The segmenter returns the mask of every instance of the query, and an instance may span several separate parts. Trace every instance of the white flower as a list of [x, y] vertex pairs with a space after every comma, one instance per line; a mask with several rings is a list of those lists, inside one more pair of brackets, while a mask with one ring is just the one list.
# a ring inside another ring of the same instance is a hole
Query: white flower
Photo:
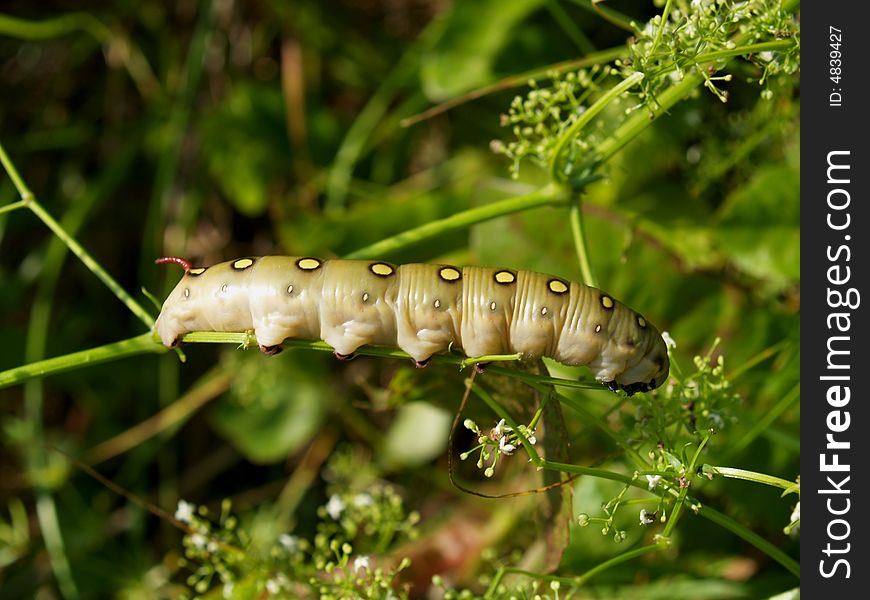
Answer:
[[178, 501], [177, 508], [174, 517], [177, 520], [183, 523], [190, 524], [195, 510], [195, 505], [187, 502], [182, 499]]
[[648, 482], [648, 489], [651, 491], [655, 489], [661, 479], [661, 475], [646, 475]]
[[516, 447], [512, 444], [507, 443], [507, 436], [502, 436], [499, 442], [499, 448], [502, 454], [509, 455], [515, 451]]
[[298, 547], [299, 542], [299, 538], [296, 536], [288, 534], [281, 534], [278, 539], [280, 545], [290, 552], [294, 552]]
[[353, 565], [354, 571], [358, 573], [360, 570], [364, 569], [371, 572], [370, 563], [370, 558], [367, 556], [360, 556], [355, 558]]
[[278, 581], [274, 579], [270, 579], [266, 581], [265, 586], [267, 590], [270, 594], [275, 595], [280, 591], [280, 585]]
[[640, 517], [640, 524], [644, 525], [648, 525], [652, 524], [655, 520], [655, 513], [647, 513], [646, 509], [641, 509], [639, 517]]
[[790, 517], [790, 522], [794, 523], [795, 522], [799, 520], [800, 520], [800, 502], [798, 501]]
[[662, 332], [662, 337], [665, 342], [666, 346], [671, 349], [676, 349], [677, 345], [675, 341], [667, 331]]
[[345, 508], [345, 503], [336, 495], [332, 495], [325, 507], [327, 514], [334, 520], [338, 520]]
[[190, 538], [191, 543], [197, 548], [201, 549], [206, 546], [206, 538], [202, 535], [198, 533], [193, 533]]
[[497, 437], [503, 434], [503, 433], [512, 431], [511, 427], [505, 424], [505, 419], [501, 419], [493, 430], [494, 437]]
[[223, 598], [228, 599], [233, 597], [234, 587], [234, 582], [225, 582], [223, 588], [223, 593], [222, 591]]
[[353, 502], [355, 507], [360, 507], [371, 506], [374, 502], [374, 501], [371, 495], [366, 493], [360, 493], [355, 496]]

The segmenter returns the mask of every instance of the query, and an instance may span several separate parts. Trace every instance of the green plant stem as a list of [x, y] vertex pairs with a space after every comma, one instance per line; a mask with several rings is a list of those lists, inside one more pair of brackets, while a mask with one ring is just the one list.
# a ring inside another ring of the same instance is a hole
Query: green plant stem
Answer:
[[582, 213], [582, 199], [577, 193], [575, 202], [571, 204], [570, 211], [570, 222], [582, 278], [584, 284], [594, 287], [598, 287], [597, 280], [592, 271], [587, 248], [583, 214]]
[[527, 85], [530, 80], [537, 80], [550, 77], [554, 73], [563, 73], [568, 71], [602, 64], [606, 64], [626, 55], [627, 51], [624, 45], [588, 54], [581, 58], [561, 62], [519, 73], [436, 105], [418, 114], [403, 119], [399, 124], [403, 127], [407, 127], [445, 112], [463, 104], [496, 92]]
[[348, 130], [337, 152], [327, 180], [325, 209], [328, 214], [333, 214], [344, 207], [354, 167], [364, 151], [372, 133], [389, 108], [393, 100], [408, 80], [416, 76], [419, 69], [420, 50], [416, 46], [405, 53], [393, 69], [384, 79], [380, 86], [362, 109]]
[[84, 31], [101, 43], [105, 41], [111, 36], [111, 32], [104, 24], [89, 13], [83, 12], [74, 12], [39, 21], [28, 20], [0, 13], [0, 35], [33, 41], [51, 39], [79, 31]]
[[15, 202], [0, 207], [0, 215], [5, 214], [3, 213], [11, 212], [17, 209], [22, 208], [26, 208], [28, 203], [23, 200]]
[[575, 582], [578, 585], [583, 585], [591, 578], [610, 568], [650, 553], [661, 551], [667, 547], [663, 544], [651, 544], [623, 552], [618, 555], [595, 566], [578, 577]]
[[20, 176], [1, 143], [0, 144], [0, 160], [17, 189], [22, 198], [22, 202], [82, 261], [95, 276], [103, 282], [128, 308], [135, 315], [150, 329], [154, 321], [153, 317], [146, 311], [86, 252], [83, 247], [66, 232], [60, 225], [39, 203]]
[[652, 44], [650, 50], [648, 51], [648, 55], [653, 55], [660, 41], [669, 16], [673, 0], [667, 0], [666, 4], [660, 17], [659, 26]]
[[57, 580], [59, 589], [63, 597], [67, 600], [76, 600], [79, 596], [78, 590], [72, 575], [72, 571], [67, 557], [55, 503], [50, 493], [41, 486], [37, 486], [36, 511], [41, 530], [42, 537], [45, 543], [51, 566]]
[[98, 364], [144, 353], [163, 353], [169, 350], [153, 340], [152, 334], [148, 332], [141, 335], [105, 345], [44, 360], [0, 372], [0, 388], [2, 388], [21, 383], [27, 380], [52, 374], [56, 374], [80, 368], [85, 364], [90, 365]]
[[697, 514], [732, 532], [757, 548], [778, 562], [796, 577], [800, 579], [800, 565], [779, 548], [757, 534], [738, 523], [726, 515], [703, 505], [698, 505]]
[[[754, 546], [778, 562], [798, 578], [800, 575], [800, 565], [776, 546], [770, 542], [729, 517], [711, 508], [705, 506], [687, 495], [686, 500], [697, 514], [725, 528]], [[543, 468], [557, 469], [569, 473], [592, 476], [628, 484], [648, 491], [647, 484], [623, 474], [596, 468], [544, 460], [540, 463]], [[665, 491], [658, 491], [659, 495], [667, 494], [674, 496], [680, 493], [673, 488], [669, 488]]]
[[784, 489], [792, 489], [797, 485], [796, 482], [765, 474], [737, 468], [716, 466], [712, 465], [704, 465], [704, 471], [717, 475], [730, 478], [744, 480]]
[[433, 221], [390, 237], [345, 255], [351, 259], [384, 257], [410, 246], [447, 233], [464, 229], [476, 224], [502, 216], [544, 206], [564, 204], [569, 198], [562, 187], [550, 184], [526, 195], [510, 198], [467, 210], [445, 218]]
[[773, 406], [760, 415], [750, 428], [732, 445], [728, 449], [730, 455], [737, 455], [759, 436], [768, 430], [768, 429], [787, 409], [800, 400], [800, 383], [798, 383]]
[[561, 134], [554, 148], [550, 165], [550, 174], [553, 181], [564, 183], [566, 178], [562, 170], [562, 159], [576, 139], [579, 132], [612, 101], [626, 91], [643, 80], [644, 74], [640, 72], [635, 72], [604, 94]]

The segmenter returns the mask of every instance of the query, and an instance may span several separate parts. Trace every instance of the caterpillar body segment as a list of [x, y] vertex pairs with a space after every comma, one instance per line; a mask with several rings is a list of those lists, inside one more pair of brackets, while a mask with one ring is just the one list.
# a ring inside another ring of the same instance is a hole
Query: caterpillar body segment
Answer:
[[364, 344], [399, 347], [422, 366], [433, 354], [447, 350], [451, 344], [469, 356], [518, 353], [529, 359], [547, 356], [567, 365], [587, 365], [598, 380], [629, 393], [658, 388], [667, 378], [669, 366], [665, 343], [656, 328], [638, 314], [601, 290], [541, 273], [519, 270], [427, 264], [394, 265], [380, 261], [324, 260], [311, 257], [265, 256], [241, 258], [207, 267], [192, 267], [182, 259], [159, 259], [186, 267], [184, 276], [166, 300], [154, 327], [165, 345], [173, 347], [183, 334], [194, 331], [254, 332], [261, 349], [272, 354], [286, 338], [321, 339], [333, 347], [339, 356], [351, 355]]

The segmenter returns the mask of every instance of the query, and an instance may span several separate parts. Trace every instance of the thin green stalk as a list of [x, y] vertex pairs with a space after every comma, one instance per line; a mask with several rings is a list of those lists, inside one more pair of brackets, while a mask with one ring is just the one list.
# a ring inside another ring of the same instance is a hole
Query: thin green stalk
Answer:
[[150, 329], [155, 319], [146, 311], [87, 253], [82, 246], [67, 233], [60, 225], [39, 203], [20, 176], [1, 143], [0, 144], [0, 160], [20, 194], [25, 205], [59, 238], [63, 241], [66, 245], [98, 279], [102, 281], [128, 308], [137, 317]]
[[699, 515], [725, 528], [754, 546], [778, 562], [796, 577], [800, 578], [800, 565], [779, 548], [767, 540], [738, 523], [726, 515], [706, 506], [699, 504], [697, 510]]
[[17, 367], [0, 372], [0, 389], [35, 378], [82, 368], [85, 364], [94, 365], [144, 353], [162, 353], [168, 351], [167, 348], [155, 342], [150, 331], [137, 336], [105, 345], [60, 356]]
[[519, 73], [438, 104], [420, 113], [401, 120], [400, 125], [404, 127], [408, 127], [424, 120], [428, 119], [471, 101], [499, 91], [505, 90], [527, 85], [530, 80], [536, 81], [543, 78], [548, 78], [554, 73], [562, 73], [596, 65], [606, 64], [625, 56], [627, 51], [624, 45], [595, 52], [578, 59], [568, 60]]
[[673, 0], [667, 0], [666, 4], [660, 17], [660, 24], [648, 54], [651, 57], [657, 48], [663, 34], [664, 28], [666, 26]]
[[[690, 503], [697, 514], [721, 526], [754, 546], [778, 562], [798, 578], [800, 575], [800, 565], [772, 543], [725, 515], [700, 503], [696, 499], [687, 496], [686, 501]], [[641, 489], [647, 490], [647, 485], [640, 481], [620, 473], [593, 468], [544, 460], [541, 465], [544, 468], [554, 469], [566, 472], [597, 477], [628, 484]], [[677, 494], [676, 490], [672, 488], [659, 494], [667, 493], [671, 495]]]
[[41, 530], [42, 537], [45, 542], [46, 550], [62, 596], [68, 600], [76, 600], [80, 596], [72, 575], [72, 571], [66, 553], [55, 504], [49, 492], [39, 486], [37, 493], [36, 510]]
[[644, 74], [640, 72], [635, 72], [604, 94], [577, 119], [566, 131], [562, 133], [553, 151], [550, 166], [550, 174], [553, 181], [563, 182], [565, 178], [561, 170], [563, 157], [568, 151], [569, 147], [575, 140], [580, 130], [584, 128], [590, 121], [602, 111], [616, 98], [629, 89], [643, 80]]
[[582, 279], [584, 284], [594, 287], [598, 287], [597, 280], [592, 271], [587, 247], [582, 210], [582, 200], [578, 193], [575, 202], [571, 204], [570, 211], [570, 221], [574, 243], [578, 258]]
[[[679, 521], [680, 516], [688, 497], [689, 484], [687, 483], [680, 487], [678, 498], [675, 502], [669, 518], [662, 532], [662, 537], [669, 538]], [[685, 469], [685, 479], [689, 479], [691, 474], [695, 474], [697, 461], [700, 456], [701, 452], [706, 445], [709, 439], [709, 435], [706, 435], [698, 446], [690, 462]]]
[[0, 207], [0, 215], [5, 214], [3, 213], [11, 212], [17, 209], [22, 208], [27, 208], [27, 202], [23, 200], [20, 201], [17, 201]]
[[564, 204], [567, 200], [567, 195], [560, 186], [549, 184], [527, 195], [510, 198], [467, 210], [448, 217], [430, 222], [413, 229], [405, 231], [348, 254], [345, 258], [362, 258], [383, 257], [412, 245], [447, 233], [464, 229], [476, 224], [502, 216], [544, 206]]
[[767, 474], [737, 468], [716, 466], [712, 465], [704, 465], [704, 471], [712, 474], [730, 478], [744, 480], [789, 490], [795, 488], [796, 482], [787, 480]]
[[39, 21], [28, 20], [0, 13], [0, 35], [33, 41], [51, 39], [79, 31], [84, 31], [101, 43], [111, 36], [111, 31], [100, 21], [87, 12], [73, 12]]
[[613, 567], [650, 553], [661, 551], [667, 547], [663, 543], [657, 543], [644, 546], [623, 552], [616, 556], [599, 564], [585, 572], [576, 579], [576, 585], [584, 585], [588, 580], [606, 570]]
[[562, 6], [559, 0], [545, 0], [545, 7], [550, 13], [554, 21], [559, 25], [572, 41], [581, 54], [589, 54], [594, 53], [596, 49], [594, 45], [575, 21]]
[[759, 436], [768, 430], [769, 427], [790, 407], [800, 400], [801, 383], [798, 383], [771, 408], [765, 411], [740, 438], [734, 444], [729, 446], [728, 450], [733, 455], [735, 455], [743, 450]]
[[416, 75], [419, 65], [419, 50], [415, 47], [407, 50], [398, 63], [386, 77], [358, 115], [348, 130], [337, 152], [327, 180], [325, 209], [327, 213], [334, 213], [344, 207], [354, 167], [364, 151], [372, 133], [389, 108], [393, 100], [408, 80]]

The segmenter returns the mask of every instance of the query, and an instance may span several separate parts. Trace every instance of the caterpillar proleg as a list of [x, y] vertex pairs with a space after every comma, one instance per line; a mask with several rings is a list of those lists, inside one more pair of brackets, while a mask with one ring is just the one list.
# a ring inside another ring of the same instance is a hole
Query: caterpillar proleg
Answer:
[[536, 272], [496, 268], [424, 264], [393, 265], [385, 262], [281, 256], [245, 257], [207, 267], [194, 267], [187, 261], [173, 256], [156, 261], [180, 264], [186, 272], [166, 300], [154, 327], [165, 345], [173, 348], [184, 333], [195, 331], [243, 332], [253, 330], [262, 352], [275, 353], [286, 338], [321, 339], [333, 347], [338, 356], [350, 355], [365, 344], [399, 347], [422, 366], [433, 354], [447, 350], [450, 344], [470, 357], [521, 352], [524, 358], [548, 357], [567, 365], [588, 365], [596, 378], [613, 390], [622, 389], [629, 393], [654, 389], [666, 380], [670, 368], [666, 348], [660, 333], [645, 318], [599, 289]]

